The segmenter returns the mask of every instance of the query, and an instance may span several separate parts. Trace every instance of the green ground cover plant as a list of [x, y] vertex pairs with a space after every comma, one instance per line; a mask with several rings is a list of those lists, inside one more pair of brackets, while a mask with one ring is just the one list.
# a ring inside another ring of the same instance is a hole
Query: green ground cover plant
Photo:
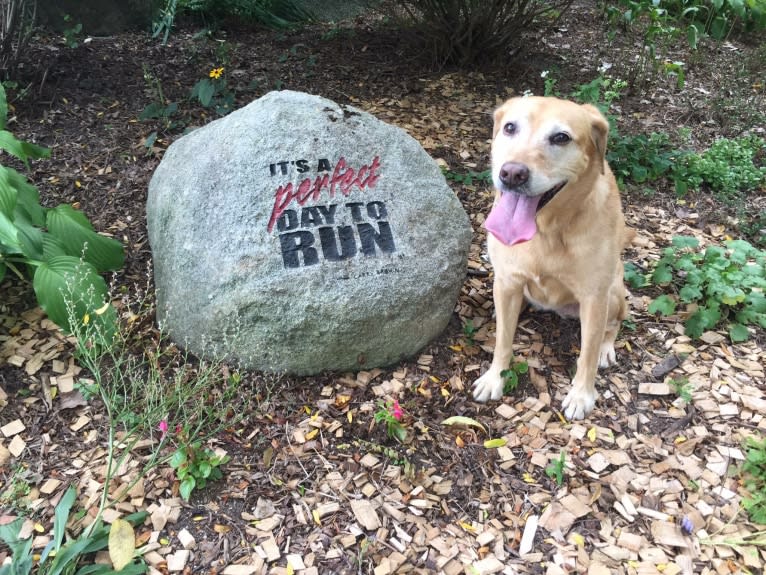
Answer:
[[505, 395], [512, 393], [518, 386], [520, 382], [520, 375], [528, 373], [529, 367], [526, 361], [514, 361], [508, 369], [501, 371], [500, 375], [503, 379], [504, 384], [503, 391]]
[[545, 469], [545, 473], [549, 478], [554, 479], [559, 487], [563, 485], [566, 460], [566, 452], [562, 450], [558, 458], [557, 459], [553, 459]]
[[407, 432], [402, 420], [405, 413], [397, 400], [384, 403], [379, 401], [378, 408], [373, 416], [376, 423], [384, 423], [388, 437], [396, 440], [402, 443], [406, 438]]
[[[684, 323], [685, 334], [693, 338], [699, 338], [705, 331], [717, 328], [722, 325], [727, 327], [730, 339], [734, 342], [746, 341], [750, 336], [748, 326], [766, 328], [766, 253], [743, 240], [729, 240], [722, 246], [713, 245], [701, 250], [697, 238], [677, 236], [665, 250], [653, 271], [648, 277], [647, 282], [672, 290], [672, 294], [664, 294], [655, 299], [648, 308], [649, 313], [658, 313], [664, 316], [674, 314], [679, 303], [687, 304], [687, 317]], [[635, 282], [637, 278], [631, 273], [631, 279]]]
[[741, 467], [745, 487], [748, 495], [742, 499], [742, 504], [752, 521], [759, 524], [766, 524], [766, 439], [758, 440], [750, 437], [746, 444], [747, 449], [746, 458]]

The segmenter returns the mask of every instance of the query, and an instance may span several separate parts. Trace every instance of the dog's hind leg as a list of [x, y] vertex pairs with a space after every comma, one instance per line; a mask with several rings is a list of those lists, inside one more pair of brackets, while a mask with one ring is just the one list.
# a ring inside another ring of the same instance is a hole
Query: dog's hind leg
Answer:
[[609, 293], [608, 314], [608, 318], [603, 340], [600, 347], [599, 356], [599, 367], [604, 368], [609, 367], [616, 364], [616, 353], [614, 348], [614, 344], [623, 320], [627, 317], [627, 304], [625, 300], [626, 293], [622, 280], [621, 273]]

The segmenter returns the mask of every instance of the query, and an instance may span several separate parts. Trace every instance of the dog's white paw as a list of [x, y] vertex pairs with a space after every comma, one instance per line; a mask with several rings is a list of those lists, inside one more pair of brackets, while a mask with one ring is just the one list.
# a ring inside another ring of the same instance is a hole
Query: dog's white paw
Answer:
[[597, 396], [595, 389], [591, 392], [583, 389], [578, 389], [573, 387], [569, 392], [562, 404], [565, 417], [569, 420], [583, 419], [593, 410]]
[[616, 364], [616, 352], [614, 348], [614, 344], [605, 342], [601, 344], [599, 354], [599, 368], [606, 368]]
[[502, 378], [499, 373], [490, 369], [473, 384], [473, 396], [476, 401], [482, 402], [486, 402], [490, 400], [497, 400], [502, 397], [504, 384]]

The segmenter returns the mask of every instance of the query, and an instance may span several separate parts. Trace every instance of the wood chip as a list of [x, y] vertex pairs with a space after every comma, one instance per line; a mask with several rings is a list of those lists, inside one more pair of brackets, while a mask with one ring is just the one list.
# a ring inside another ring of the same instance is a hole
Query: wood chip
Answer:
[[270, 537], [262, 542], [261, 543], [261, 547], [265, 553], [265, 557], [268, 562], [272, 562], [278, 560], [281, 556], [279, 549], [273, 537]]
[[357, 500], [351, 500], [350, 505], [356, 519], [367, 531], [376, 531], [381, 525], [380, 520], [371, 502], [366, 499], [359, 499]]
[[1, 427], [0, 428], [0, 432], [7, 438], [11, 437], [20, 433], [24, 431], [26, 428], [22, 421], [20, 419], [16, 419]]
[[533, 548], [534, 540], [537, 532], [539, 516], [535, 515], [531, 515], [527, 518], [518, 551], [519, 555], [523, 556], [531, 552]]
[[23, 453], [26, 448], [26, 442], [22, 439], [20, 435], [15, 435], [8, 445], [8, 451], [15, 457], [20, 457]]
[[50, 495], [56, 491], [62, 482], [60, 480], [53, 478], [49, 478], [40, 488], [40, 492], [45, 495]]

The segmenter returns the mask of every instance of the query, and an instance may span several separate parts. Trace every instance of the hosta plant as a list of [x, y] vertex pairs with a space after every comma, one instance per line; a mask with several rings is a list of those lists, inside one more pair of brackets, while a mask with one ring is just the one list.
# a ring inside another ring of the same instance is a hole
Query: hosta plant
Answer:
[[[110, 337], [115, 328], [116, 314], [108, 302], [107, 286], [100, 273], [121, 268], [124, 260], [123, 248], [117, 240], [97, 234], [83, 213], [66, 204], [50, 208], [41, 207], [39, 191], [19, 172], [8, 166], [0, 165], [0, 285], [10, 271], [23, 280], [31, 280], [38, 302], [54, 323], [71, 332], [70, 318], [97, 326], [100, 337]], [[8, 107], [4, 88], [0, 84], [0, 150], [17, 158], [27, 166], [30, 159], [46, 158], [51, 155], [48, 149], [18, 139], [6, 128]]]

